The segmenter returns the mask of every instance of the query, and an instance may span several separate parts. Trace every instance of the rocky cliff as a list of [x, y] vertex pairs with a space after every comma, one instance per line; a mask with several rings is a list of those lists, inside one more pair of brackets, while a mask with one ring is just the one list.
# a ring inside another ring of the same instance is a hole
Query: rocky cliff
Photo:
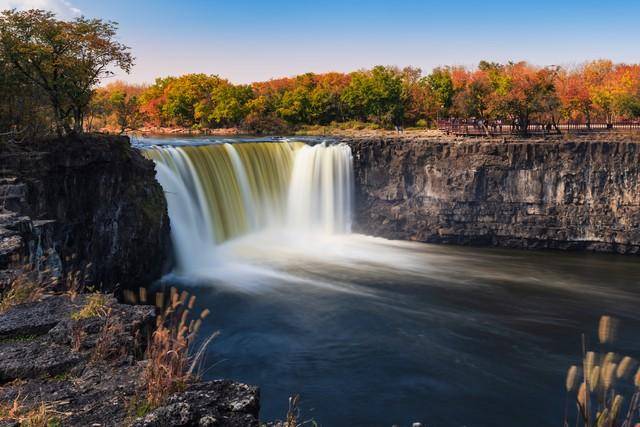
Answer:
[[71, 279], [81, 281], [105, 290], [112, 290], [117, 287], [136, 287], [148, 284], [160, 276], [167, 261], [169, 252], [169, 223], [164, 195], [156, 180], [153, 163], [146, 159], [130, 146], [128, 138], [102, 135], [64, 138], [24, 144], [6, 143], [0, 144], [0, 272], [0, 285], [9, 283], [16, 275], [26, 270], [45, 272], [63, 285]]
[[404, 138], [346, 140], [354, 152], [355, 181], [357, 202], [355, 231], [383, 237], [428, 242], [532, 248], [577, 249], [635, 254], [640, 253], [640, 142], [618, 142], [470, 141], [425, 140]]

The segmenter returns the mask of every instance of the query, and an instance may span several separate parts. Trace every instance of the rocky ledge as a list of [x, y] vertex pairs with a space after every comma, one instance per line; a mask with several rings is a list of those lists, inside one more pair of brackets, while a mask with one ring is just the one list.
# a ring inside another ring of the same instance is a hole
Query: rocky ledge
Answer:
[[[147, 361], [143, 359], [144, 348], [155, 323], [155, 309], [151, 306], [119, 304], [112, 298], [99, 293], [72, 298], [67, 295], [45, 296], [41, 301], [19, 305], [0, 315], [0, 426], [38, 425], [69, 426], [124, 426], [149, 427], [174, 426], [258, 426], [259, 392], [256, 387], [225, 380], [190, 383], [181, 391], [170, 396], [161, 407], [150, 408], [144, 402], [145, 391], [141, 381]], [[93, 297], [101, 300], [96, 315], [88, 315], [82, 311], [90, 304]], [[37, 418], [42, 424], [32, 424]]]
[[386, 238], [469, 245], [491, 245], [519, 248], [539, 249], [543, 248], [599, 251], [632, 254], [640, 254], [640, 143], [631, 141], [593, 141], [583, 138], [575, 141], [485, 140], [454, 140], [404, 137], [354, 138], [342, 140], [351, 146], [354, 157], [356, 200], [355, 231]]

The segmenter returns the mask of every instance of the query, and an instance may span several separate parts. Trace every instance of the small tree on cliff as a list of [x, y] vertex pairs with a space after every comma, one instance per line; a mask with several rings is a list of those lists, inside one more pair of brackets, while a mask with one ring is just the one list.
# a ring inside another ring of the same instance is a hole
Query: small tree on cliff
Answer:
[[119, 68], [128, 73], [133, 65], [133, 59], [128, 47], [115, 40], [117, 24], [96, 19], [87, 19], [81, 17], [69, 22], [56, 19], [53, 13], [40, 10], [19, 11], [6, 9], [0, 16], [0, 58], [10, 63], [24, 82], [41, 88], [47, 96], [54, 115], [53, 120], [56, 131], [59, 135], [82, 132], [84, 117], [89, 105], [94, 87], [105, 77], [113, 75], [113, 69]]

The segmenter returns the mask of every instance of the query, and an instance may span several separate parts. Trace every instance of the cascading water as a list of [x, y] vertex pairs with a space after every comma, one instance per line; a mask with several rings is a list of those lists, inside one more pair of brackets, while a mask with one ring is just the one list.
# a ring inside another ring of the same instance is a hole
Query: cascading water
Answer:
[[303, 146], [297, 151], [288, 193], [287, 218], [290, 225], [296, 229], [321, 230], [327, 233], [341, 233], [350, 232], [351, 227], [352, 193], [353, 178], [351, 149], [347, 146], [343, 144], [328, 146], [321, 145], [311, 146]]
[[219, 245], [231, 239], [266, 229], [277, 229], [299, 234], [313, 233], [336, 234], [350, 232], [353, 197], [353, 178], [351, 149], [345, 144], [334, 145], [320, 144], [311, 146], [298, 142], [266, 142], [173, 147], [154, 146], [145, 150], [145, 155], [156, 162], [158, 173], [158, 179], [165, 190], [172, 227], [172, 237], [175, 245], [178, 271], [188, 274], [205, 266], [210, 267], [217, 262], [214, 253]]

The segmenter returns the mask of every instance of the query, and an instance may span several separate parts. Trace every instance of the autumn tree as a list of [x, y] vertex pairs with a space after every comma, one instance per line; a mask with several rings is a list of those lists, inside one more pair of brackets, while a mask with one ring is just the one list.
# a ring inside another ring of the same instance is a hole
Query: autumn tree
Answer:
[[469, 74], [465, 84], [461, 86], [454, 96], [453, 105], [457, 113], [463, 117], [472, 117], [483, 120], [490, 116], [490, 97], [493, 91], [492, 85], [488, 75], [484, 70], [478, 70]]
[[[607, 124], [611, 124], [613, 117], [613, 104], [612, 81], [613, 63], [609, 60], [596, 60], [585, 64], [579, 69], [581, 79], [588, 92], [589, 98], [595, 113], [600, 115], [606, 120]], [[590, 127], [590, 122], [593, 114], [588, 115], [587, 127]]]
[[517, 132], [523, 135], [528, 135], [529, 127], [533, 118], [543, 116], [556, 96], [552, 74], [547, 69], [537, 69], [524, 62], [510, 63], [505, 66], [501, 78], [497, 81], [494, 104], [498, 114], [502, 114], [509, 118]]
[[86, 19], [81, 17], [69, 22], [56, 19], [53, 13], [40, 10], [32, 10], [20, 12], [13, 10], [4, 10], [0, 16], [0, 50], [3, 61], [8, 61], [23, 82], [40, 88], [47, 97], [52, 110], [55, 128], [59, 135], [74, 132], [82, 132], [85, 115], [95, 86], [104, 78], [113, 74], [112, 69], [119, 68], [128, 73], [134, 63], [128, 47], [115, 40], [117, 24], [96, 19]]
[[611, 94], [611, 101], [612, 109], [620, 118], [627, 119], [634, 119], [640, 117], [640, 65], [636, 64], [631, 65], [625, 64], [618, 64], [614, 69], [610, 75], [610, 81], [609, 85]]
[[166, 116], [163, 111], [167, 100], [167, 91], [170, 86], [176, 79], [175, 77], [167, 77], [163, 78], [156, 78], [154, 83], [145, 89], [139, 98], [141, 112], [144, 114], [148, 123], [154, 126], [168, 126], [172, 120], [172, 118]]

